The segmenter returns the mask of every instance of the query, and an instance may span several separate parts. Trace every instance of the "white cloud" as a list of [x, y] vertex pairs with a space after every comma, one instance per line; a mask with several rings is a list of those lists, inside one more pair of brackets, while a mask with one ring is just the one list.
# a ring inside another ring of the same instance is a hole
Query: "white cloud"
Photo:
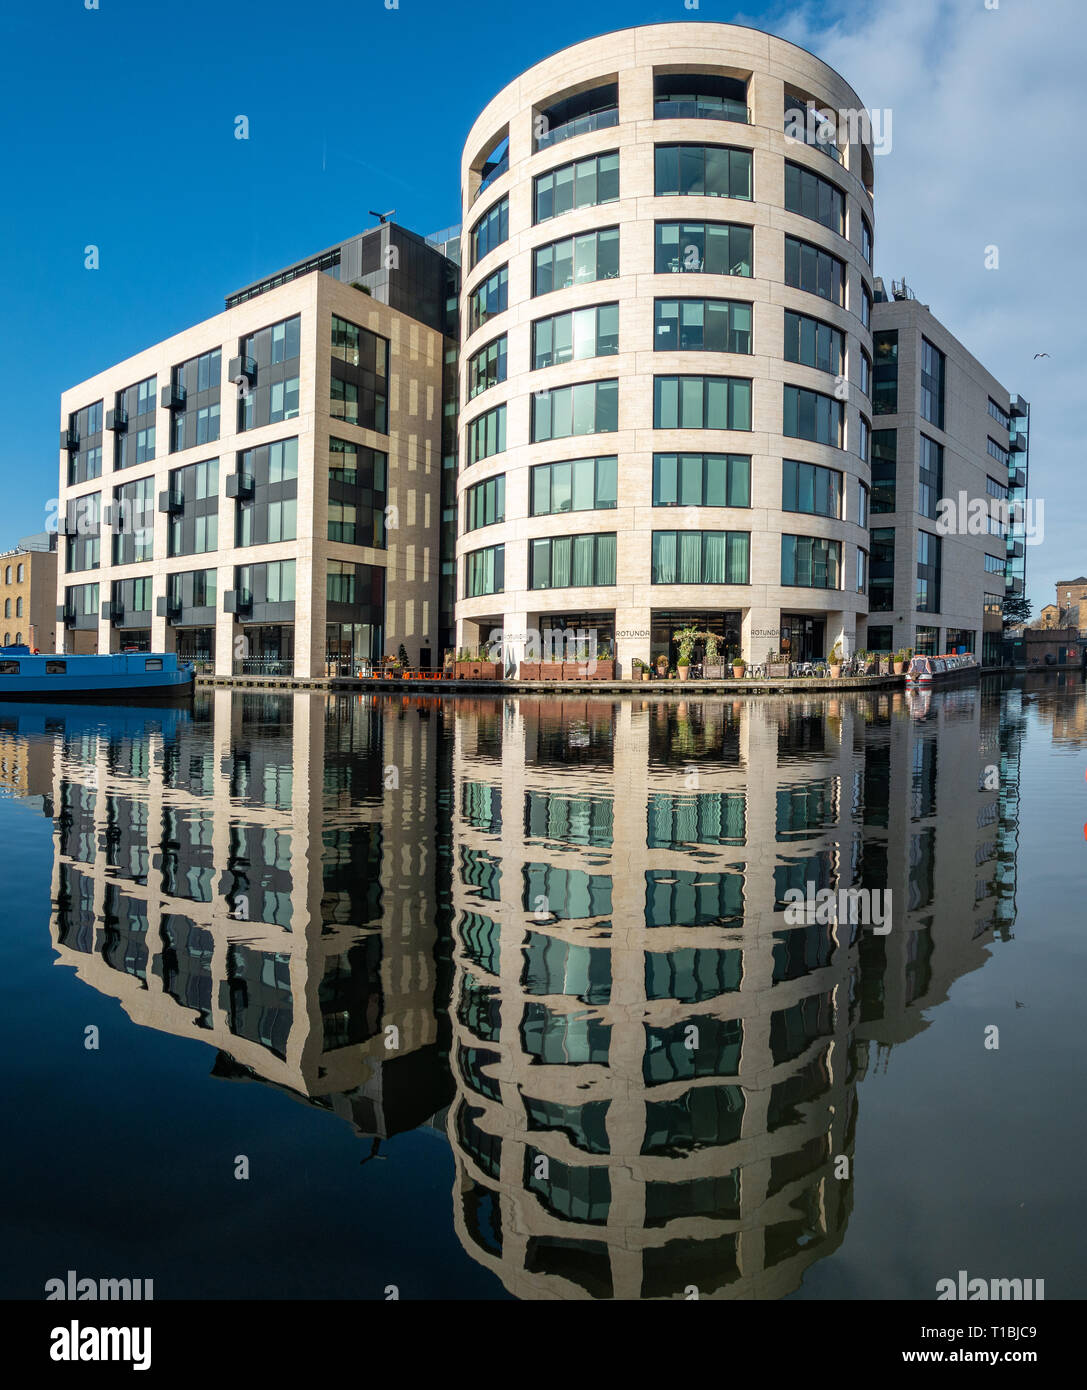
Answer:
[[[1036, 611], [1052, 599], [1054, 582], [1087, 572], [1084, 424], [1087, 298], [1081, 243], [1087, 229], [1087, 171], [1080, 95], [1083, 53], [1087, 50], [1087, 7], [1079, 0], [1002, 0], [992, 10], [981, 0], [882, 0], [867, 4], [806, 4], [734, 22], [755, 24], [809, 49], [841, 73], [869, 107], [893, 111], [893, 152], [876, 158], [876, 270], [888, 281], [905, 277], [920, 299], [1008, 389], [1031, 402], [1031, 493], [1046, 500], [1046, 542], [1028, 549], [1027, 580]], [[999, 270], [985, 270], [983, 255], [987, 245], [999, 247]]]

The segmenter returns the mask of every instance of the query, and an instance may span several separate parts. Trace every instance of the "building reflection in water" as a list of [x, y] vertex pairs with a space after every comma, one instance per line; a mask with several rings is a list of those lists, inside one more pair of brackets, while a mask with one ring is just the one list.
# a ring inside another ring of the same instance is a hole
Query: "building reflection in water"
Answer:
[[[988, 765], [1005, 763], [1005, 789], [1017, 778], [1016, 747], [1001, 730], [999, 693], [972, 690], [935, 697], [925, 712], [909, 709], [902, 694], [849, 698], [613, 702], [603, 698], [480, 702], [456, 721], [453, 908], [455, 943], [452, 1063], [458, 1094], [448, 1119], [456, 1157], [455, 1220], [464, 1245], [519, 1297], [667, 1297], [778, 1298], [797, 1288], [806, 1267], [839, 1246], [851, 1208], [851, 1183], [838, 1175], [853, 1153], [858, 1079], [894, 1045], [925, 1026], [924, 1008], [943, 999], [952, 980], [984, 963], [994, 933], [1007, 933], [1014, 916], [1014, 797], [986, 787]], [[785, 893], [806, 886], [892, 890], [895, 908], [889, 936], [845, 925], [788, 926]]]
[[[216, 1048], [215, 1075], [265, 1081], [342, 1116], [362, 1134], [381, 1138], [424, 1122], [449, 1099], [449, 1074], [437, 1037], [434, 797], [427, 778], [434, 756], [435, 720], [374, 702], [216, 693], [199, 702], [197, 720], [149, 717], [124, 730], [71, 720], [54, 746], [55, 852], [52, 932], [60, 960], [101, 993], [116, 997], [135, 1023], [200, 1038]], [[385, 767], [396, 768], [396, 793], [385, 790]]]
[[[1016, 693], [1003, 720], [998, 688], [912, 698], [896, 693], [798, 699], [394, 698], [213, 693], [198, 698], [194, 714], [56, 719], [51, 767], [37, 771], [54, 825], [53, 940], [60, 961], [143, 1025], [211, 1043], [217, 1077], [258, 1079], [349, 1120], [360, 1135], [380, 1138], [429, 1122], [446, 1129], [455, 1160], [452, 1221], [466, 1250], [519, 1298], [672, 1297], [779, 1298], [798, 1288], [806, 1268], [841, 1244], [851, 1209], [858, 1080], [927, 1024], [925, 1013], [1013, 927], [1020, 706]], [[789, 926], [785, 893], [808, 886], [892, 891], [894, 908], [889, 936], [842, 924]], [[28, 781], [16, 720], [0, 720], [0, 766]]]

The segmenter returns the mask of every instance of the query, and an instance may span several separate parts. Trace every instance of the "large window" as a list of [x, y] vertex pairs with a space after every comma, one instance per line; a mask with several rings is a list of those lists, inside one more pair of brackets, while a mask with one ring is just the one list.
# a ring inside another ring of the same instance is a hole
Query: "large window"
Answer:
[[840, 306], [844, 305], [845, 267], [840, 259], [814, 245], [790, 236], [785, 236], [785, 284], [812, 293]]
[[786, 161], [785, 166], [785, 206], [787, 210], [816, 221], [827, 228], [840, 234], [844, 234], [845, 218], [845, 196], [834, 184], [802, 166]]
[[844, 335], [830, 324], [785, 309], [784, 316], [784, 360], [809, 366], [836, 375], [842, 374]]
[[248, 599], [254, 605], [293, 603], [296, 597], [296, 561], [294, 559], [246, 565], [235, 567], [235, 590]]
[[470, 400], [487, 389], [506, 380], [507, 376], [507, 335], [503, 334], [469, 357], [467, 366], [468, 382], [468, 399]]
[[532, 399], [532, 442], [575, 436], [616, 431], [618, 427], [618, 380], [585, 383], [535, 393]]
[[115, 429], [114, 442], [114, 468], [120, 470], [154, 460], [156, 445], [157, 378], [152, 376], [116, 394], [114, 416], [122, 428]]
[[299, 369], [301, 318], [296, 315], [241, 339], [239, 347], [242, 359], [250, 358], [256, 363], [256, 384], [248, 386], [240, 396], [238, 404], [238, 430], [245, 430], [294, 418], [299, 415]]
[[386, 548], [385, 511], [387, 495], [387, 455], [347, 440], [329, 437], [329, 452], [327, 536], [329, 540], [347, 544]]
[[936, 519], [938, 515], [938, 504], [943, 495], [943, 447], [921, 433], [920, 437], [919, 466], [918, 509], [920, 514], [931, 519]]
[[751, 430], [751, 381], [744, 378], [688, 376], [659, 376], [654, 379], [654, 429], [689, 428]]
[[870, 532], [871, 548], [870, 552], [869, 603], [870, 612], [893, 612], [895, 605], [894, 599], [895, 555], [895, 528], [873, 528]]
[[100, 400], [69, 414], [67, 439], [74, 446], [68, 450], [67, 485], [72, 486], [102, 476], [102, 464], [103, 401]]
[[167, 607], [182, 616], [185, 610], [200, 608], [214, 609], [216, 605], [217, 573], [215, 569], [198, 570], [171, 574], [167, 576]]
[[475, 266], [484, 256], [508, 239], [509, 231], [508, 219], [509, 201], [507, 196], [496, 204], [475, 223], [470, 233], [471, 268]]
[[988, 400], [988, 412], [1004, 429], [1009, 430], [1011, 421], [1009, 414], [994, 400], [990, 397]]
[[869, 554], [862, 548], [858, 547], [856, 554], [856, 572], [855, 576], [856, 592], [861, 595], [867, 593]]
[[916, 595], [915, 606], [917, 611], [933, 613], [939, 612], [941, 607], [941, 565], [942, 543], [941, 537], [923, 530], [918, 530], [918, 537]]
[[92, 493], [70, 499], [66, 505], [65, 528], [66, 572], [74, 572], [99, 568], [100, 558], [101, 493]]
[[921, 413], [924, 418], [939, 428], [944, 428], [944, 390], [945, 356], [926, 339], [922, 337], [921, 360]]
[[739, 224], [696, 222], [657, 222], [655, 226], [655, 273], [702, 273], [750, 277], [752, 273], [752, 228]]
[[786, 92], [784, 99], [784, 129], [788, 140], [798, 142], [819, 150], [840, 163], [843, 157], [838, 146], [834, 118], [818, 109], [814, 101]]
[[872, 398], [874, 414], [896, 413], [898, 408], [898, 330], [882, 330], [873, 336], [874, 358], [874, 390]]
[[466, 427], [467, 461], [469, 465], [482, 459], [504, 451], [506, 447], [506, 405], [503, 404], [473, 419]]
[[748, 454], [691, 454], [657, 453], [653, 460], [653, 506], [750, 507], [751, 458]]
[[781, 537], [781, 582], [783, 586], [828, 589], [838, 589], [841, 585], [841, 542], [824, 538], [793, 535], [786, 534]]
[[655, 350], [700, 350], [752, 354], [752, 307], [750, 303], [725, 300], [689, 299], [657, 299], [655, 303], [654, 346]]
[[531, 478], [531, 515], [536, 516], [615, 508], [617, 504], [617, 456], [605, 456], [597, 458], [585, 458], [533, 467]]
[[465, 498], [464, 528], [466, 532], [505, 521], [505, 475], [499, 475], [482, 482], [468, 489]]
[[388, 431], [387, 412], [389, 358], [389, 342], [386, 338], [333, 315], [331, 324], [330, 413], [334, 418], [382, 433]]
[[843, 420], [843, 403], [829, 396], [786, 384], [783, 389], [783, 435], [841, 448], [842, 442]]
[[490, 319], [505, 311], [508, 306], [508, 266], [503, 266], [484, 281], [474, 290], [469, 298], [469, 333], [474, 332]]
[[532, 339], [533, 347], [532, 367], [538, 369], [575, 360], [618, 354], [619, 305], [613, 303], [579, 309], [536, 320], [533, 325]]
[[532, 540], [529, 549], [529, 586], [532, 590], [609, 586], [616, 583], [616, 533], [554, 537]]
[[749, 582], [750, 533], [727, 531], [666, 530], [652, 533], [651, 580], [652, 584], [745, 584]]
[[842, 513], [843, 477], [841, 472], [809, 463], [785, 459], [782, 468], [782, 510], [840, 518]]
[[1005, 449], [996, 441], [990, 437], [987, 437], [987, 452], [989, 456], [1006, 468], [1009, 466], [1009, 452]]
[[154, 508], [154, 477], [146, 477], [116, 488], [113, 494], [112, 528], [113, 532], [112, 556], [115, 566], [152, 559], [153, 554]]
[[538, 224], [574, 209], [599, 205], [618, 200], [619, 194], [619, 153], [614, 151], [565, 164], [537, 177], [534, 182], [534, 223]]
[[726, 197], [750, 200], [752, 196], [752, 151], [714, 145], [677, 144], [673, 145], [657, 145], [655, 151], [655, 192], [657, 196], [689, 195]]
[[239, 497], [235, 511], [235, 545], [243, 546], [297, 539], [298, 439], [290, 438], [245, 451], [238, 455], [238, 474], [252, 481], [251, 496]]
[[874, 430], [872, 437], [872, 485], [871, 508], [873, 513], [887, 513], [896, 511], [897, 441], [897, 430]]
[[533, 295], [538, 296], [575, 285], [614, 278], [619, 275], [619, 227], [613, 227], [565, 238], [536, 249], [533, 254]]
[[216, 441], [220, 432], [221, 348], [215, 348], [174, 367], [171, 374], [171, 384], [175, 401], [179, 408], [171, 410], [170, 451], [174, 452]]
[[489, 547], [466, 554], [464, 558], [464, 598], [470, 598], [503, 592], [504, 586], [504, 545]]
[[168, 528], [168, 553], [170, 557], [208, 552], [216, 549], [218, 537], [219, 465], [217, 458], [171, 470], [169, 477], [169, 495], [171, 506]]

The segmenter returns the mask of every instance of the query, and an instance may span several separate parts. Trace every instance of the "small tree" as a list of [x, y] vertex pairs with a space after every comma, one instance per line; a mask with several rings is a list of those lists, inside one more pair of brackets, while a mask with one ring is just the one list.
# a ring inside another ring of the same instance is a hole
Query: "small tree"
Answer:
[[1005, 630], [1012, 626], [1024, 625], [1029, 623], [1032, 615], [1032, 602], [1024, 595], [1014, 595], [1003, 598], [1003, 626]]
[[408, 658], [405, 646], [402, 642], [398, 648], [397, 657], [398, 663], [403, 667], [407, 667], [408, 663]]

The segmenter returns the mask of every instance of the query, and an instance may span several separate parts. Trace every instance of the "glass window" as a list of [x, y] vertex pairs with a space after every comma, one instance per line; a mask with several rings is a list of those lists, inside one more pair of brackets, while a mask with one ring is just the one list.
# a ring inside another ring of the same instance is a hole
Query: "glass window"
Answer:
[[496, 271], [475, 289], [469, 299], [469, 332], [473, 332], [493, 317], [505, 311], [508, 306], [508, 266], [503, 266], [500, 270]]
[[783, 586], [835, 589], [840, 588], [841, 566], [841, 542], [824, 538], [789, 535], [783, 535], [781, 539], [781, 582]]
[[579, 284], [615, 278], [619, 272], [619, 227], [613, 227], [569, 237], [538, 248], [533, 252], [533, 295], [537, 296]]
[[543, 538], [531, 541], [529, 549], [529, 587], [536, 590], [575, 587], [591, 587], [612, 586], [616, 581], [616, 533]]
[[784, 354], [785, 360], [809, 366], [839, 376], [843, 369], [844, 338], [841, 332], [829, 324], [785, 309], [785, 327]]
[[674, 530], [652, 532], [651, 584], [748, 584], [749, 577], [750, 532]]
[[508, 219], [509, 201], [507, 196], [494, 206], [477, 221], [470, 233], [471, 268], [475, 266], [484, 256], [508, 239], [509, 232]]
[[785, 236], [785, 284], [815, 294], [835, 304], [844, 305], [845, 267], [841, 260], [816, 246], [793, 237]]
[[922, 337], [921, 366], [921, 415], [929, 422], [942, 429], [944, 425], [944, 390], [945, 356], [926, 339]]
[[653, 465], [653, 503], [654, 507], [679, 506], [750, 507], [751, 458], [747, 455], [733, 454], [655, 454]]
[[841, 472], [808, 463], [785, 459], [782, 468], [782, 510], [841, 518], [842, 512], [843, 476]]
[[686, 222], [657, 222], [655, 228], [655, 272], [702, 273], [751, 277], [752, 273], [752, 228], [736, 224]]
[[504, 521], [505, 517], [505, 475], [500, 475], [475, 485], [467, 490], [465, 501], [465, 517], [464, 530], [467, 532]]
[[564, 512], [615, 508], [617, 504], [617, 459], [614, 455], [598, 458], [587, 458], [533, 467], [530, 493], [532, 515], [556, 514]]
[[470, 465], [482, 459], [504, 451], [506, 447], [506, 405], [503, 404], [473, 419], [466, 427], [467, 463]]
[[619, 196], [619, 153], [615, 151], [566, 164], [537, 177], [534, 182], [534, 223], [538, 224], [573, 209], [598, 205], [617, 200]]
[[701, 350], [750, 354], [752, 350], [751, 330], [752, 320], [752, 304], [725, 300], [680, 299], [676, 300], [657, 299], [655, 303], [655, 323], [654, 344], [655, 350]]
[[505, 381], [507, 376], [507, 336], [503, 334], [468, 358], [468, 399], [470, 400], [488, 388]]
[[499, 545], [468, 553], [464, 558], [464, 598], [475, 597], [502, 592], [504, 588], [504, 545]]
[[618, 303], [580, 309], [538, 320], [533, 325], [533, 369], [539, 369], [573, 360], [618, 354]]
[[655, 192], [657, 196], [692, 195], [726, 197], [750, 200], [752, 196], [752, 151], [722, 146], [683, 145], [657, 145], [655, 152]]
[[785, 166], [785, 206], [787, 210], [816, 221], [827, 228], [840, 234], [844, 234], [845, 216], [845, 196], [834, 184], [802, 166], [786, 161]]
[[831, 397], [785, 384], [783, 391], [783, 434], [789, 437], [805, 439], [841, 448], [842, 443], [843, 417], [843, 403]]
[[694, 428], [751, 430], [751, 381], [742, 378], [687, 376], [654, 378], [654, 429]]
[[613, 432], [618, 429], [618, 380], [610, 380], [582, 384], [534, 393], [532, 400], [532, 440], [536, 442], [549, 439], [604, 432]]

